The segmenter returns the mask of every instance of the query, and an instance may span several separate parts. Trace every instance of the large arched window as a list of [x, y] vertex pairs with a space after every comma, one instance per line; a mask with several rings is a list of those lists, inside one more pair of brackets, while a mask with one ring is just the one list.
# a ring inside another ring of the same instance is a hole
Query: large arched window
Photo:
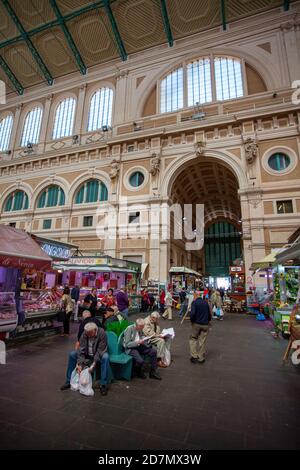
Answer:
[[212, 101], [212, 94], [211, 71], [210, 58], [203, 58], [192, 62], [187, 65], [187, 77], [188, 99], [188, 106], [193, 106], [197, 103], [206, 103]]
[[15, 211], [24, 210], [28, 209], [29, 205], [29, 201], [28, 196], [24, 191], [20, 190], [16, 190], [9, 195], [5, 202], [4, 207], [4, 212], [8, 212]]
[[94, 179], [87, 181], [83, 184], [80, 187], [77, 191], [75, 195], [75, 204], [88, 203], [94, 203], [100, 201], [108, 201], [108, 191], [106, 185], [101, 181]]
[[183, 107], [183, 69], [182, 67], [175, 70], [168, 75], [161, 81], [160, 90], [160, 104], [162, 113], [174, 111], [179, 109]]
[[13, 123], [13, 118], [10, 114], [0, 121], [0, 151], [4, 151], [8, 150], [10, 141], [11, 134]]
[[237, 98], [243, 96], [244, 93], [243, 88], [242, 69], [241, 64], [241, 60], [227, 57], [215, 57], [214, 60], [215, 80], [216, 90], [216, 100], [224, 100]]
[[47, 188], [43, 190], [38, 199], [37, 206], [37, 208], [51, 207], [62, 206], [65, 204], [65, 194], [63, 190], [59, 186], [55, 185], [52, 185], [47, 187]]
[[41, 107], [35, 107], [27, 114], [24, 123], [22, 135], [21, 140], [21, 146], [23, 147], [30, 143], [34, 144], [38, 143], [41, 125], [43, 112]]
[[74, 117], [75, 117], [76, 99], [69, 97], [60, 102], [56, 110], [53, 129], [52, 138], [55, 139], [72, 135], [73, 131]]
[[98, 90], [94, 93], [91, 99], [90, 104], [88, 119], [88, 123], [87, 130], [91, 131], [102, 128], [104, 126], [111, 126], [112, 116], [113, 90], [109, 88], [105, 87]]
[[181, 66], [162, 79], [160, 85], [160, 112], [162, 113], [175, 111], [181, 108], [190, 107], [216, 101], [220, 101], [237, 98], [244, 96], [243, 75], [243, 69], [241, 60], [237, 58], [227, 57], [211, 56], [199, 58]]

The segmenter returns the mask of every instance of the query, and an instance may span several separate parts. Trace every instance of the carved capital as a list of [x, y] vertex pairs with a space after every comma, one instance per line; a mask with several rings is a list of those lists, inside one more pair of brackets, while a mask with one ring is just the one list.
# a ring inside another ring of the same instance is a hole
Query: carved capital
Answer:
[[201, 141], [197, 141], [194, 145], [195, 152], [197, 157], [198, 157], [204, 154], [205, 148], [205, 142]]
[[248, 165], [252, 165], [255, 161], [258, 155], [258, 147], [257, 143], [255, 139], [248, 137], [244, 142], [245, 155], [246, 161]]
[[156, 153], [152, 153], [151, 167], [150, 168], [149, 172], [152, 176], [156, 176], [159, 173], [160, 169], [161, 159], [160, 155]]
[[120, 161], [113, 159], [110, 165], [110, 169], [109, 174], [111, 181], [116, 180], [119, 175], [120, 169]]

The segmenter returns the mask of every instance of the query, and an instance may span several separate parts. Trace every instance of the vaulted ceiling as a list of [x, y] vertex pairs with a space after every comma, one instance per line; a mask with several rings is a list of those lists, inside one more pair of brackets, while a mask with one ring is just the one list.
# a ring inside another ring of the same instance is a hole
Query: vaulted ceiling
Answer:
[[176, 40], [209, 28], [221, 25], [226, 29], [228, 23], [271, 8], [282, 6], [288, 10], [290, 0], [190, 0], [104, 0], [91, 2], [87, 0], [0, 0], [0, 77], [7, 85], [8, 91], [23, 94], [25, 88], [45, 82], [50, 86], [56, 78], [74, 72], [85, 74], [88, 68], [115, 59], [127, 60], [128, 55], [164, 43], [172, 46]]
[[238, 223], [241, 217], [241, 210], [238, 192], [238, 182], [231, 170], [221, 163], [214, 161], [205, 161], [192, 163], [182, 171], [177, 177], [172, 187], [171, 194], [172, 201], [181, 204], [205, 204], [205, 222], [207, 223], [222, 219], [229, 219]]

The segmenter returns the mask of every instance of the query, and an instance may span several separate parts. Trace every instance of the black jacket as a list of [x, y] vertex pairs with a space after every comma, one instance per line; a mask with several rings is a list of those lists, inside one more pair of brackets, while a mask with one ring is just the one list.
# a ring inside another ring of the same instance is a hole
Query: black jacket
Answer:
[[76, 287], [73, 287], [71, 291], [71, 298], [76, 301], [77, 303], [80, 297], [80, 289]]
[[196, 323], [202, 325], [208, 325], [208, 324], [211, 320], [211, 313], [210, 308], [208, 304], [204, 299], [198, 298], [192, 302], [191, 309], [190, 319], [192, 323]]
[[100, 321], [97, 318], [89, 317], [80, 322], [77, 338], [78, 340], [79, 341], [82, 334], [84, 330], [84, 326], [88, 323], [90, 322], [94, 322], [99, 328], [103, 326], [102, 325]]

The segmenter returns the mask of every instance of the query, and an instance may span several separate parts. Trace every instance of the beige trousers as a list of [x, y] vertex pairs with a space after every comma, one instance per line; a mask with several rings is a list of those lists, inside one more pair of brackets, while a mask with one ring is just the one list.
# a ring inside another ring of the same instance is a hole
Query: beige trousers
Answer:
[[170, 321], [172, 318], [172, 307], [170, 306], [168, 307], [167, 307], [163, 315], [161, 315], [165, 318], [167, 318], [167, 316]]
[[190, 343], [190, 356], [201, 361], [205, 358], [205, 345], [207, 337], [209, 330], [209, 326], [207, 325], [202, 325], [194, 323], [192, 325], [192, 330], [189, 343]]

